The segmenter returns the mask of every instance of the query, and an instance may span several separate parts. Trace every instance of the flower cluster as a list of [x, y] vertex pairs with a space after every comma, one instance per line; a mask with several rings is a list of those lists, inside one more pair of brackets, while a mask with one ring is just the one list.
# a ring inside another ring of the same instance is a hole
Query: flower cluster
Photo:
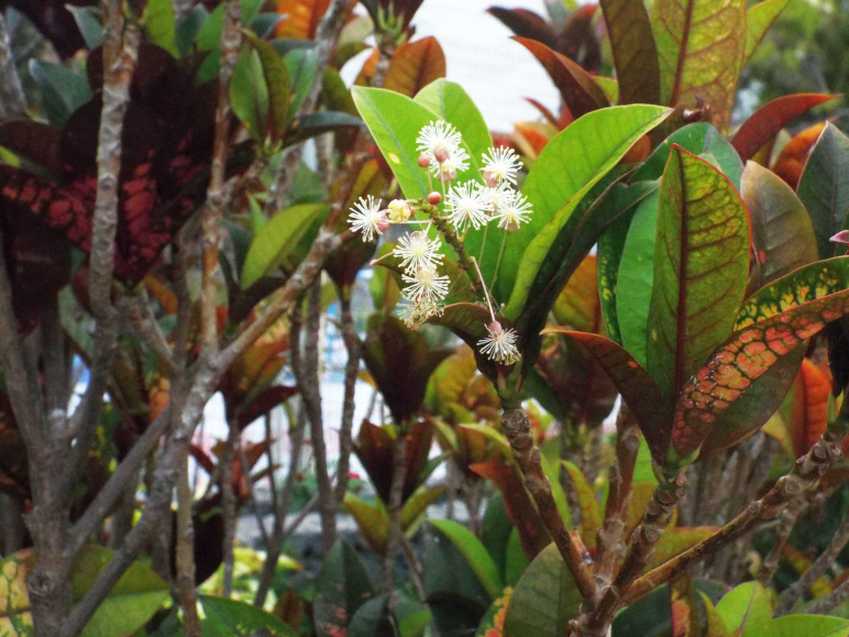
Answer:
[[[348, 221], [352, 231], [360, 234], [364, 242], [373, 242], [392, 225], [415, 225], [419, 227], [401, 236], [392, 252], [399, 262], [405, 302], [402, 312], [405, 323], [415, 328], [432, 317], [440, 315], [451, 284], [449, 277], [439, 271], [444, 258], [440, 233], [459, 242], [467, 231], [481, 229], [493, 221], [502, 232], [514, 232], [531, 218], [532, 205], [516, 188], [522, 161], [512, 149], [504, 147], [491, 148], [481, 155], [480, 178], [457, 182], [457, 176], [469, 170], [471, 158], [457, 129], [441, 119], [423, 126], [417, 137], [418, 164], [427, 174], [432, 193], [424, 200], [394, 199], [385, 208], [382, 201], [371, 196], [361, 197], [351, 209]], [[513, 329], [504, 329], [497, 320], [483, 279], [478, 272], [492, 320], [486, 326], [487, 336], [478, 342], [480, 352], [498, 364], [513, 365], [521, 358], [516, 345], [518, 336]], [[425, 213], [422, 219], [416, 219], [417, 213]], [[473, 278], [476, 272], [467, 272]]]

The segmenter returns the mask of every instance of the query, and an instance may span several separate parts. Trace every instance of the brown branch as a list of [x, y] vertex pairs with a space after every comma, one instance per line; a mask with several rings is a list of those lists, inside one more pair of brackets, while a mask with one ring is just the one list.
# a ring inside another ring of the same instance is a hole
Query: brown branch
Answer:
[[173, 376], [176, 371], [173, 352], [152, 312], [145, 289], [141, 287], [138, 295], [132, 298], [125, 297], [121, 301], [122, 308], [126, 313], [136, 334], [156, 356], [160, 366], [168, 376]]
[[240, 0], [228, 0], [225, 6], [224, 19], [220, 40], [221, 60], [218, 81], [218, 98], [215, 119], [215, 134], [210, 178], [205, 205], [201, 215], [201, 222], [203, 242], [202, 265], [201, 302], [202, 341], [205, 355], [211, 356], [217, 353], [219, 347], [217, 322], [219, 263], [219, 254], [221, 239], [221, 224], [228, 199], [224, 191], [230, 132], [230, 112], [229, 95], [230, 81], [236, 62], [242, 38], [240, 27]]
[[589, 600], [595, 598], [596, 588], [589, 566], [591, 559], [575, 537], [570, 534], [565, 527], [555, 503], [549, 482], [542, 469], [539, 449], [534, 443], [527, 414], [521, 406], [509, 406], [505, 404], [502, 417], [503, 430], [509, 441], [516, 461], [522, 473], [525, 485], [537, 506], [541, 519], [563, 558], [573, 577], [583, 598]]
[[[228, 423], [228, 435], [220, 461], [221, 472], [220, 485], [222, 496], [222, 513], [224, 526], [223, 545], [223, 596], [230, 598], [232, 591], [234, 564], [234, 544], [238, 519], [237, 518], [237, 501], [235, 492], [233, 488], [233, 477], [232, 464], [237, 454], [236, 447], [241, 447], [237, 417], [233, 417]], [[249, 480], [248, 469], [247, 465], [242, 465], [242, 471], [244, 479]], [[239, 454], [240, 463], [243, 454]]]
[[344, 377], [344, 392], [339, 440], [340, 440], [340, 453], [337, 467], [336, 501], [341, 503], [346, 493], [349, 479], [350, 458], [352, 450], [352, 434], [355, 405], [355, 394], [360, 355], [360, 345], [356, 330], [351, 304], [351, 296], [352, 290], [350, 286], [344, 286], [339, 289], [341, 328], [343, 340], [347, 353], [347, 358]]
[[646, 594], [678, 573], [682, 572], [692, 564], [713, 553], [730, 542], [744, 535], [763, 522], [775, 519], [791, 500], [814, 489], [822, 476], [836, 461], [841, 455], [840, 444], [849, 421], [849, 413], [844, 406], [835, 422], [819, 441], [803, 456], [797, 460], [792, 471], [778, 480], [772, 488], [761, 498], [750, 503], [745, 509], [713, 535], [653, 569], [640, 577], [624, 592], [623, 598], [626, 604], [632, 602]]
[[777, 570], [793, 529], [804, 509], [805, 502], [801, 500], [793, 500], [779, 515], [775, 543], [764, 561], [758, 574], [757, 578], [764, 586], [768, 586], [773, 576]]
[[785, 614], [790, 611], [800, 597], [806, 593], [817, 580], [825, 574], [837, 561], [838, 556], [849, 542], [849, 515], [840, 524], [829, 545], [817, 558], [811, 566], [803, 573], [799, 579], [781, 593], [777, 606], [777, 615]]
[[197, 596], [195, 587], [194, 530], [192, 517], [193, 509], [193, 494], [189, 483], [188, 464], [188, 444], [181, 442], [180, 447], [177, 487], [177, 520], [176, 543], [176, 584], [178, 599], [183, 612], [183, 623], [187, 637], [200, 637], [201, 629], [197, 606]]
[[488, 298], [483, 288], [477, 273], [478, 269], [475, 264], [466, 252], [463, 242], [445, 218], [441, 217], [439, 208], [425, 201], [421, 205], [421, 210], [427, 214], [433, 222], [436, 228], [446, 241], [453, 249], [456, 255], [458, 263], [467, 275], [474, 291], [480, 299], [484, 299]]

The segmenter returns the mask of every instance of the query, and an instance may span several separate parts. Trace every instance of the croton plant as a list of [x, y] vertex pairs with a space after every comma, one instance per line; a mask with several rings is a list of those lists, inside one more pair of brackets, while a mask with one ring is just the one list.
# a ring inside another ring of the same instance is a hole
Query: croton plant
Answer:
[[557, 91], [556, 104], [529, 97], [537, 118], [494, 132], [462, 85], [446, 79], [446, 58], [437, 38], [416, 33], [416, 15], [439, 8], [421, 0], [7, 0], [0, 8], [0, 635], [45, 637], [200, 636], [585, 637], [849, 637], [849, 464], [849, 406], [849, 146], [832, 93], [796, 93], [752, 109], [753, 95], [739, 100], [738, 80], [775, 21], [792, 19], [791, 0], [544, 0], [545, 16], [521, 7], [482, 6], [478, 20], [497, 20], [515, 34], [492, 51], [540, 64]]

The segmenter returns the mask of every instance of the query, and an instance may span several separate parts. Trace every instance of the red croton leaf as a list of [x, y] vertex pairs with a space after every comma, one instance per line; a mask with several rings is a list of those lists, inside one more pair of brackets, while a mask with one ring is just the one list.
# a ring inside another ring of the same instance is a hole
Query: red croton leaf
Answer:
[[520, 8], [510, 9], [502, 7], [494, 6], [487, 9], [489, 13], [500, 21], [519, 37], [528, 38], [541, 42], [550, 47], [555, 47], [557, 35], [549, 23], [536, 13], [530, 10]]
[[748, 118], [740, 127], [732, 139], [732, 144], [744, 162], [755, 155], [759, 149], [769, 142], [790, 122], [817, 106], [835, 98], [835, 95], [819, 93], [799, 93], [780, 97], [769, 102]]
[[660, 98], [660, 74], [655, 41], [652, 33], [651, 22], [644, 3], [631, 0], [602, 0], [600, 4], [602, 8], [614, 59], [619, 90], [619, 104], [638, 103], [657, 103]]
[[[125, 117], [119, 192], [119, 214], [115, 256], [115, 275], [130, 286], [143, 278], [182, 224], [194, 210], [204, 191], [212, 140], [214, 105], [206, 87], [194, 88], [192, 74], [178, 68], [172, 58], [156, 47], [145, 45], [140, 52], [139, 70], [134, 77], [131, 101]], [[93, 211], [96, 193], [96, 152], [101, 106], [100, 95], [96, 96], [74, 114], [61, 134], [60, 144], [55, 144], [56, 132], [29, 123], [9, 122], [0, 127], [0, 139], [12, 142], [10, 149], [56, 173], [49, 177], [29, 171], [24, 167], [0, 165], [0, 213], [7, 214], [13, 209], [25, 209], [46, 226], [64, 235], [67, 240], [86, 252], [90, 250]], [[90, 55], [92, 79], [98, 80], [98, 51]], [[41, 136], [53, 153], [32, 152]]]
[[442, 48], [436, 38], [431, 36], [401, 45], [394, 54], [385, 78], [384, 88], [396, 91], [411, 97], [418, 93], [421, 89], [437, 79], [445, 77], [446, 69], [445, 57]]
[[793, 137], [787, 142], [773, 166], [772, 170], [795, 189], [798, 183], [810, 151], [816, 143], [825, 127], [826, 122], [819, 122], [805, 129]]
[[756, 380], [764, 375], [780, 360], [791, 353], [801, 344], [821, 331], [827, 324], [840, 318], [849, 311], [849, 288], [803, 304], [737, 331], [712, 355], [708, 361], [684, 387], [673, 416], [672, 447], [679, 458], [686, 458], [699, 448], [720, 414], [729, 408]]
[[790, 391], [790, 405], [788, 423], [793, 447], [796, 457], [804, 455], [826, 430], [828, 418], [828, 406], [831, 389], [831, 380], [828, 372], [806, 357], [802, 363], [799, 373]]
[[595, 81], [590, 74], [569, 58], [538, 41], [517, 36], [513, 38], [531, 52], [543, 66], [559, 91], [563, 100], [576, 118], [586, 113], [609, 105], [609, 101], [601, 88]]

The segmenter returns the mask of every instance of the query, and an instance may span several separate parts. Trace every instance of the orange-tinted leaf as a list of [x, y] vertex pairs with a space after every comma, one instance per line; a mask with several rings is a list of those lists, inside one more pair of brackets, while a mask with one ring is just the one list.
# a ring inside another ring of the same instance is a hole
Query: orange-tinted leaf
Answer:
[[319, 22], [329, 5], [329, 0], [276, 0], [277, 13], [286, 16], [277, 24], [276, 35], [281, 38], [310, 39], [314, 36]]
[[555, 333], [565, 335], [584, 348], [602, 367], [616, 386], [625, 402], [635, 416], [655, 458], [662, 458], [665, 454], [669, 433], [664, 415], [668, 410], [658, 387], [648, 374], [630, 354], [615, 342], [601, 335], [550, 327], [543, 333]]
[[443, 50], [436, 38], [430, 36], [415, 41], [406, 43], [397, 49], [393, 57], [385, 79], [384, 87], [404, 94], [411, 97], [415, 96], [422, 88], [434, 81], [445, 76], [446, 66]]
[[661, 102], [675, 106], [680, 105], [690, 108], [699, 108], [702, 104], [710, 109], [712, 121], [721, 127], [728, 122], [734, 102], [739, 72], [745, 48], [745, 24], [746, 0], [658, 0], [654, 3], [652, 16], [661, 76]]
[[603, 11], [616, 69], [616, 74], [619, 87], [619, 103], [657, 103], [660, 98], [660, 75], [657, 52], [648, 13], [644, 3], [631, 0], [601, 0], [600, 4]]
[[780, 97], [769, 102], [748, 118], [740, 127], [732, 139], [732, 144], [744, 161], [753, 157], [758, 150], [773, 139], [785, 126], [811, 109], [836, 97], [835, 95], [820, 93], [799, 93]]
[[576, 118], [590, 111], [609, 106], [609, 102], [603, 91], [593, 79], [591, 75], [573, 61], [542, 43], [528, 38], [514, 37], [515, 40], [527, 48], [537, 59], [542, 65], [560, 92], [562, 98]]
[[514, 138], [521, 153], [533, 159], [538, 156], [551, 138], [558, 132], [558, 128], [549, 124], [534, 122], [517, 122], [514, 126]]
[[589, 332], [597, 332], [600, 327], [600, 304], [596, 281], [596, 255], [588, 255], [577, 268], [556, 300], [553, 309], [554, 316], [559, 323], [580, 331]]
[[647, 370], [665, 395], [674, 400], [684, 383], [701, 365], [709, 354], [732, 333], [735, 313], [744, 297], [749, 266], [748, 250], [749, 232], [744, 206], [736, 189], [727, 177], [713, 165], [678, 146], [672, 145], [661, 182], [654, 261], [654, 277], [648, 323]]
[[797, 185], [806, 161], [810, 152], [826, 125], [825, 121], [808, 127], [793, 137], [783, 148], [773, 167], [773, 171], [788, 183], [794, 190]]
[[793, 446], [796, 457], [804, 455], [826, 430], [828, 417], [828, 406], [831, 384], [829, 374], [809, 359], [804, 359], [798, 375], [790, 391], [788, 421]]
[[849, 313], [849, 288], [839, 292], [799, 305], [789, 310], [736, 332], [716, 351], [685, 387], [675, 410], [671, 445], [679, 458], [685, 458], [698, 449], [720, 414], [743, 395], [756, 380], [765, 374], [784, 357], [790, 354], [805, 341], [818, 333], [829, 323]]

